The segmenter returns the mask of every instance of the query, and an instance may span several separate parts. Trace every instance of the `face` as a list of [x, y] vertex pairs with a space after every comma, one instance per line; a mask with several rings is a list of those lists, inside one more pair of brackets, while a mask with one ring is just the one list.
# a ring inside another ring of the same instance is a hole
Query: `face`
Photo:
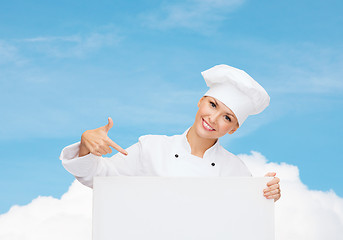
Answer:
[[194, 125], [196, 133], [201, 137], [206, 138], [216, 139], [227, 134], [232, 134], [239, 128], [238, 121], [234, 113], [224, 104], [218, 100], [214, 98], [209, 96], [205, 96], [200, 99], [198, 103], [199, 108], [195, 120]]

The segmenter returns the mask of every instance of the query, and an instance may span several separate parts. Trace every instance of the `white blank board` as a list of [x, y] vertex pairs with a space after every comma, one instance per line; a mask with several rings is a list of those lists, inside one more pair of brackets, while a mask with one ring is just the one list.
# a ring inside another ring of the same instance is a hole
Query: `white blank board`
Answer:
[[231, 240], [274, 240], [274, 201], [266, 199], [263, 195], [263, 189], [266, 188], [266, 184], [272, 178], [256, 178], [252, 177], [232, 178], [177, 178], [155, 177], [98, 177], [94, 179], [93, 196], [93, 240]]

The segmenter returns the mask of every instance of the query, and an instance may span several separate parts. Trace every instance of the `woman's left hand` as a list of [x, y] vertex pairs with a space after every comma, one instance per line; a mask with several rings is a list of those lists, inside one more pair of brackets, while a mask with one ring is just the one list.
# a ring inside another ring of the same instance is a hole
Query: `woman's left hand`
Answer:
[[268, 187], [264, 189], [264, 196], [268, 199], [274, 199], [274, 202], [281, 198], [281, 192], [279, 184], [280, 180], [278, 177], [275, 177], [276, 173], [274, 172], [270, 172], [266, 174], [265, 177], [274, 177], [272, 180], [267, 183], [267, 185]]

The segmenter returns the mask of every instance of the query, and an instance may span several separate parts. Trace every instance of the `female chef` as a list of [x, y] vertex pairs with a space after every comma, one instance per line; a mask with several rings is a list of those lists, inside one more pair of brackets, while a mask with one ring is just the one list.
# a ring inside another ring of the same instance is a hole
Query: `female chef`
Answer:
[[[117, 176], [121, 175], [132, 176], [198, 177], [210, 177], [251, 176], [250, 172], [243, 162], [236, 156], [223, 148], [218, 139], [226, 134], [232, 134], [241, 126], [248, 116], [262, 112], [269, 104], [270, 98], [264, 88], [245, 72], [236, 68], [225, 65], [218, 65], [201, 73], [209, 89], [198, 103], [198, 108], [193, 125], [182, 134], [173, 136], [157, 135], [148, 135], [140, 137], [138, 142], [125, 150], [120, 147], [107, 136], [108, 131], [112, 128], [113, 122], [111, 118], [108, 119], [108, 124], [99, 128], [85, 131], [81, 137], [81, 141], [64, 148], [60, 156], [63, 166], [83, 184], [92, 188], [94, 176]], [[275, 173], [268, 173], [264, 176], [274, 177], [268, 184], [263, 193], [266, 198], [278, 200], [280, 196], [279, 178], [275, 177]], [[112, 152], [110, 147], [117, 149], [118, 153], [109, 158], [102, 156]]]

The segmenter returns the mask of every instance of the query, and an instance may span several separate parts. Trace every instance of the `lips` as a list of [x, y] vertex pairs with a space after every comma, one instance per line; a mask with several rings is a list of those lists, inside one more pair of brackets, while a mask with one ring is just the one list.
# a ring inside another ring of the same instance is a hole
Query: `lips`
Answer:
[[215, 129], [210, 126], [203, 118], [202, 120], [202, 124], [205, 130], [210, 131], [215, 131]]

